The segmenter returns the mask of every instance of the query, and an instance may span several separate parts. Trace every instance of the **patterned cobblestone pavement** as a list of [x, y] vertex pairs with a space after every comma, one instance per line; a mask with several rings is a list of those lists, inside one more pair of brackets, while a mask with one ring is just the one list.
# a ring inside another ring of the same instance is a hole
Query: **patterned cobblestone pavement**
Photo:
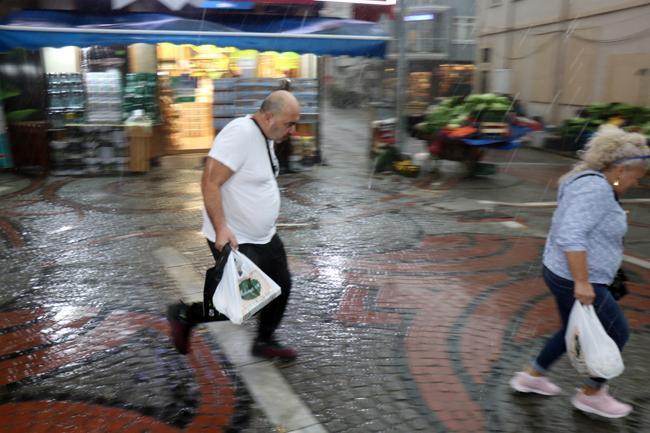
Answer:
[[[330, 165], [280, 179], [283, 199], [280, 231], [288, 251], [295, 287], [279, 337], [300, 350], [297, 362], [278, 365], [285, 379], [329, 432], [650, 432], [650, 392], [645, 386], [650, 338], [650, 269], [627, 262], [632, 292], [622, 303], [633, 333], [625, 354], [626, 372], [611, 384], [617, 395], [635, 405], [635, 412], [624, 420], [604, 421], [573, 412], [568, 399], [579, 380], [565, 360], [552, 372], [565, 394], [551, 399], [517, 395], [508, 390], [507, 379], [530, 359], [558, 322], [553, 304], [539, 276], [543, 237], [553, 208], [549, 205], [529, 207], [522, 203], [554, 201], [554, 179], [569, 168], [569, 159], [529, 150], [487, 155], [500, 169], [496, 176], [464, 180], [454, 164], [441, 165], [442, 176], [407, 179], [388, 174], [371, 175], [366, 157], [365, 120], [360, 112], [330, 112], [327, 120], [339, 128], [326, 132], [324, 152]], [[172, 349], [163, 315], [165, 305], [179, 298], [178, 289], [152, 253], [162, 247], [175, 247], [201, 274], [210, 264], [210, 254], [200, 234], [200, 160], [184, 157], [167, 160], [147, 175], [91, 178], [32, 178], [0, 172], [0, 265], [3, 273], [0, 294], [0, 432], [272, 432], [285, 430], [271, 424], [213, 338], [203, 329], [196, 334], [191, 355], [184, 358]], [[648, 203], [629, 203], [631, 228], [627, 241], [628, 254], [647, 261], [650, 257]], [[650, 199], [647, 183], [631, 196]]]

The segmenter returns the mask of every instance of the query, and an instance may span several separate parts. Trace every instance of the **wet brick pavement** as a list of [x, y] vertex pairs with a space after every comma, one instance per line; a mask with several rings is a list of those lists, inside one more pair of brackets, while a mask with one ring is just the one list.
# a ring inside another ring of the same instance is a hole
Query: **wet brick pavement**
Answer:
[[[650, 339], [650, 270], [626, 262], [632, 278], [632, 294], [622, 302], [633, 332], [625, 352], [626, 372], [611, 384], [616, 395], [634, 404], [636, 411], [624, 420], [602, 421], [573, 411], [568, 399], [579, 380], [564, 359], [552, 372], [565, 394], [551, 399], [513, 394], [506, 381], [531, 358], [557, 323], [553, 303], [539, 276], [541, 251], [552, 208], [486, 204], [480, 201], [507, 202], [554, 201], [554, 179], [569, 168], [572, 160], [526, 149], [487, 155], [489, 160], [500, 163], [499, 175], [464, 180], [453, 162], [441, 164], [442, 176], [408, 179], [389, 174], [371, 175], [366, 157], [365, 120], [361, 111], [329, 111], [325, 119], [325, 155], [329, 165], [280, 178], [283, 196], [280, 231], [288, 251], [295, 287], [279, 337], [300, 350], [298, 361], [277, 367], [323, 426], [330, 432], [650, 432], [650, 392], [646, 386]], [[212, 259], [200, 232], [200, 159], [175, 156], [145, 175], [87, 178], [32, 178], [0, 172], [0, 265], [3, 273], [0, 294], [0, 432], [282, 432], [270, 423], [244, 386], [240, 377], [209, 333], [200, 329], [188, 357], [177, 355], [170, 344], [163, 312], [166, 305], [179, 297], [178, 289], [152, 253], [162, 247], [174, 247], [202, 274]], [[631, 227], [627, 242], [628, 253], [648, 261], [648, 203], [629, 204]], [[649, 199], [647, 183], [631, 195]], [[254, 322], [243, 325], [252, 331]]]

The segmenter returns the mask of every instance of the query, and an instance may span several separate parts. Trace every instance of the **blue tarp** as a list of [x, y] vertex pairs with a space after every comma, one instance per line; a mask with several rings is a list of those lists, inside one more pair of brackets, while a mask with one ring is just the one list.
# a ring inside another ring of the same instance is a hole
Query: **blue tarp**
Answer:
[[502, 139], [482, 139], [478, 138], [480, 139], [462, 139], [463, 142], [468, 145], [473, 146], [489, 146], [500, 145], [506, 142], [506, 140]]
[[532, 130], [534, 129], [523, 126], [510, 125], [510, 134], [508, 137], [500, 139], [487, 139], [483, 138], [465, 139], [461, 140], [466, 144], [472, 146], [484, 146], [502, 150], [511, 150], [520, 147], [520, 140], [526, 135], [534, 131]]
[[463, 143], [471, 146], [484, 147], [489, 147], [501, 150], [511, 150], [520, 147], [519, 141], [511, 138], [506, 139], [462, 139]]
[[124, 45], [139, 43], [211, 44], [223, 47], [233, 46], [242, 49], [254, 49], [260, 51], [293, 51], [301, 54], [366, 56], [371, 57], [384, 57], [388, 37], [378, 24], [360, 21], [318, 17], [306, 18], [259, 16], [252, 15], [224, 17], [217, 22], [186, 19], [169, 15], [146, 13], [113, 14], [103, 16], [53, 11], [21, 11], [0, 20], [0, 52], [18, 48], [35, 49], [45, 47], [108, 45]]

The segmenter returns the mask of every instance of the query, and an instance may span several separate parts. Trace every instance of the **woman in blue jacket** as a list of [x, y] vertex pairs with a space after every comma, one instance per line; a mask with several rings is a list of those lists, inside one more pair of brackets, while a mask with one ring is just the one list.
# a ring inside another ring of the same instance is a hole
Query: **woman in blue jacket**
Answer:
[[[612, 125], [604, 125], [585, 146], [581, 159], [570, 172], [561, 177], [558, 195], [558, 206], [553, 216], [543, 255], [543, 278], [556, 300], [563, 327], [550, 338], [527, 371], [518, 372], [510, 381], [510, 386], [519, 392], [556, 395], [562, 391], [544, 375], [559, 357], [566, 352], [565, 339], [566, 327], [572, 306], [576, 299], [585, 304], [593, 304], [600, 321], [621, 350], [629, 337], [628, 325], [621, 308], [608, 290], [621, 264], [623, 256], [623, 239], [627, 229], [627, 217], [617, 198], [636, 185], [647, 172], [650, 150], [643, 135], [626, 132]], [[605, 378], [589, 377], [571, 400], [576, 409], [610, 418], [624, 417], [632, 411], [632, 406], [617, 400], [608, 393]]]

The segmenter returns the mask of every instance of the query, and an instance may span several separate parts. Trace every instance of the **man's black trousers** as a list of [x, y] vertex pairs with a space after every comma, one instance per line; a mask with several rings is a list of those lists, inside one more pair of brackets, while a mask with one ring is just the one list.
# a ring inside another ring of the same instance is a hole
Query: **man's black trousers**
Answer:
[[[285, 312], [291, 289], [291, 280], [286, 253], [282, 241], [276, 233], [268, 244], [240, 244], [238, 250], [245, 255], [261, 269], [267, 275], [281, 287], [281, 294], [265, 307], [257, 314], [259, 319], [257, 341], [268, 342], [279, 325]], [[225, 316], [219, 315], [211, 317], [208, 313], [211, 297], [217, 288], [223, 268], [219, 269], [221, 254], [216, 248], [215, 244], [208, 240], [208, 244], [216, 263], [215, 267], [207, 269], [204, 287], [204, 303], [195, 303], [190, 306], [189, 319], [192, 323], [198, 323], [219, 320], [225, 320]]]

